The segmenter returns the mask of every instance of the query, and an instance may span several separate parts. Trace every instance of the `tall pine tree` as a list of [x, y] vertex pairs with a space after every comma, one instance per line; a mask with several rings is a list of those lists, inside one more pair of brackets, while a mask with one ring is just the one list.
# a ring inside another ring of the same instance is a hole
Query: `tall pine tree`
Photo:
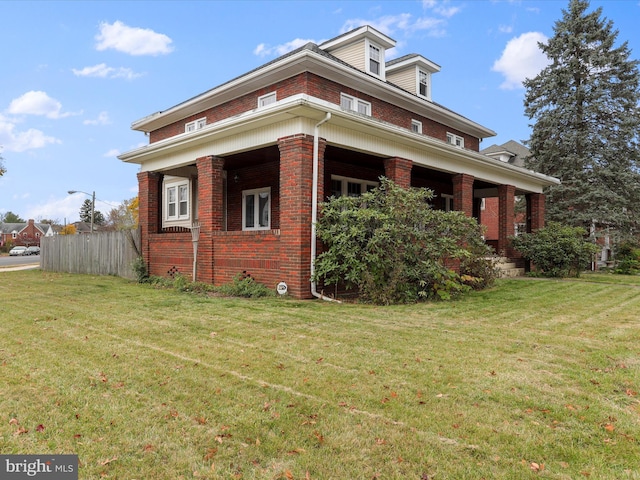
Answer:
[[568, 10], [563, 10], [563, 18], [555, 23], [553, 37], [540, 46], [551, 62], [537, 77], [525, 81], [525, 114], [534, 121], [528, 146], [533, 154], [527, 165], [534, 170], [559, 178], [562, 183], [547, 190], [547, 219], [588, 228], [593, 224], [611, 227], [627, 233], [637, 231], [640, 226], [640, 102], [638, 61], [630, 59], [630, 51], [626, 41], [619, 46], [615, 45], [618, 31], [613, 29], [613, 22], [601, 18], [602, 8], [589, 13], [589, 0], [570, 0]]

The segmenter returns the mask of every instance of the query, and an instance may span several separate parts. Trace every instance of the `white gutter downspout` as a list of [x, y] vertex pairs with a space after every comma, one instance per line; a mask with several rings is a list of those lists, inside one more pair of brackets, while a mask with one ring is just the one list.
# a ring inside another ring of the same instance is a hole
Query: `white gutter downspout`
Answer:
[[311, 236], [311, 263], [310, 267], [311, 277], [311, 291], [312, 295], [323, 300], [340, 302], [324, 295], [317, 291], [317, 284], [313, 278], [315, 271], [315, 262], [317, 251], [317, 245], [316, 226], [318, 211], [318, 196], [319, 144], [319, 127], [324, 123], [330, 120], [332, 114], [328, 111], [325, 117], [319, 123], [315, 125], [314, 133], [313, 154], [312, 196], [312, 213]]

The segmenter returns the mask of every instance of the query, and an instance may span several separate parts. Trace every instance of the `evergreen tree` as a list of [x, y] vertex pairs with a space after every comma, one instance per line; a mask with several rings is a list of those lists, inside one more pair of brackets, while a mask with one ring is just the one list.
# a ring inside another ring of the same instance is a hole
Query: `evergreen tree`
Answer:
[[526, 164], [532, 169], [558, 178], [562, 181], [561, 185], [550, 187], [547, 192], [547, 218], [574, 226], [590, 227], [594, 223], [629, 232], [640, 227], [640, 149], [639, 145], [640, 125], [640, 99], [638, 61], [631, 59], [627, 41], [616, 47], [618, 31], [613, 29], [613, 22], [601, 18], [602, 8], [588, 14], [589, 0], [571, 0], [561, 19], [555, 23], [553, 37], [540, 46], [551, 62], [539, 75], [525, 81], [525, 113], [532, 121], [532, 135], [528, 143], [532, 156]]
[[[92, 201], [87, 198], [83, 203], [80, 209], [79, 215], [81, 222], [91, 223]], [[94, 209], [94, 225], [101, 225], [105, 223], [105, 219], [103, 215], [100, 211]]]
[[18, 215], [10, 211], [5, 212], [7, 213], [1, 214], [0, 215], [0, 222], [7, 223], [25, 223], [27, 222]]

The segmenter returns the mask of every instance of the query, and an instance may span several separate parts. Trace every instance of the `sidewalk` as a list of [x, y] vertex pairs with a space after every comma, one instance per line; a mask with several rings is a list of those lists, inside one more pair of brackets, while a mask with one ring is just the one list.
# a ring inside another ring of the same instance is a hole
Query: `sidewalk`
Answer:
[[41, 263], [37, 263], [27, 264], [23, 265], [6, 267], [0, 267], [0, 273], [10, 271], [14, 271], [32, 269], [39, 268]]

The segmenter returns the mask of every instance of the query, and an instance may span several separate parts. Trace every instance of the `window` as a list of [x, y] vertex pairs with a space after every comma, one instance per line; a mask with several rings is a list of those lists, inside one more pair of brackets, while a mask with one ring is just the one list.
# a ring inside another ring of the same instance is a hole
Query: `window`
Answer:
[[343, 93], [341, 96], [341, 106], [343, 109], [357, 112], [361, 114], [371, 116], [371, 104], [362, 100], [358, 99], [354, 97]]
[[411, 123], [411, 130], [415, 133], [422, 133], [422, 122], [421, 122], [417, 120], [412, 120]]
[[449, 211], [453, 211], [453, 195], [445, 194], [441, 194], [441, 196], [443, 200], [443, 210], [449, 212]]
[[429, 86], [430, 74], [419, 69], [418, 74], [418, 92], [420, 96], [429, 99]]
[[268, 187], [266, 188], [243, 191], [242, 218], [243, 230], [263, 230], [270, 229], [270, 211], [271, 189]]
[[464, 148], [464, 139], [461, 137], [457, 135], [451, 133], [447, 133], [446, 137], [447, 139], [447, 143], [459, 148]]
[[376, 75], [380, 76], [380, 58], [381, 54], [380, 50], [377, 46], [370, 44], [369, 47], [369, 72]]
[[331, 196], [338, 197], [345, 195], [350, 196], [358, 196], [365, 192], [369, 191], [376, 187], [379, 183], [358, 179], [338, 176], [332, 175], [331, 180]]
[[173, 181], [165, 183], [165, 220], [170, 221], [189, 220], [190, 216], [190, 205], [189, 180], [181, 180], [179, 181]]
[[192, 132], [196, 130], [202, 129], [206, 124], [206, 117], [199, 119], [185, 124], [185, 132]]
[[261, 108], [274, 103], [276, 102], [276, 92], [271, 92], [271, 93], [261, 96], [258, 99], [258, 108]]

